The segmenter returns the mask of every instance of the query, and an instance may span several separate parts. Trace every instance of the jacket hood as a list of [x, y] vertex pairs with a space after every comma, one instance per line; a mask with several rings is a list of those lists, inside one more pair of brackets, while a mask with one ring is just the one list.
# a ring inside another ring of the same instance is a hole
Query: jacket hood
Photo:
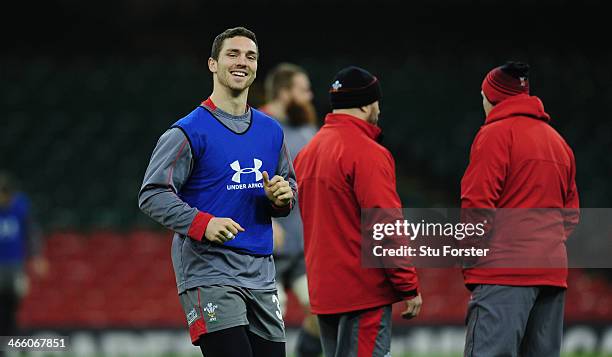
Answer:
[[356, 128], [365, 134], [365, 135], [374, 140], [377, 140], [381, 134], [381, 129], [377, 126], [371, 124], [363, 120], [353, 116], [347, 114], [333, 113], [328, 113], [325, 119], [325, 124], [332, 126], [347, 126]]
[[546, 122], [550, 122], [550, 116], [544, 111], [544, 107], [542, 101], [538, 97], [525, 94], [520, 94], [504, 100], [492, 108], [485, 120], [485, 124], [488, 124], [497, 121], [512, 117], [522, 116], [542, 120]]

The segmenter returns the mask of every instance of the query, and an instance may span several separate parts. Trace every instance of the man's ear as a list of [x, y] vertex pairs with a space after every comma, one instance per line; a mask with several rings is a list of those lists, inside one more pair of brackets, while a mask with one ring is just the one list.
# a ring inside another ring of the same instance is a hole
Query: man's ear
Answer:
[[367, 106], [363, 106], [359, 108], [362, 112], [367, 113], [369, 113], [370, 109], [368, 104]]
[[208, 67], [210, 71], [210, 72], [215, 73], [217, 72], [217, 61], [211, 57], [208, 60]]

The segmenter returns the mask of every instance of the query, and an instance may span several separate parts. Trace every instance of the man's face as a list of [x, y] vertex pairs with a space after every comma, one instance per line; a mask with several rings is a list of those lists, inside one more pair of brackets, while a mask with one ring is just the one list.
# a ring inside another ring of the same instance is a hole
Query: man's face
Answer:
[[294, 102], [298, 104], [304, 104], [308, 103], [312, 100], [313, 96], [311, 89], [310, 81], [306, 75], [302, 73], [298, 73], [293, 76], [292, 82], [292, 86], [289, 90], [289, 99]]
[[241, 36], [225, 39], [220, 52], [218, 60], [210, 59], [208, 64], [211, 72], [217, 75], [218, 82], [222, 85], [232, 90], [241, 92], [249, 88], [256, 77], [258, 54], [256, 44], [251, 39]]
[[374, 125], [377, 125], [380, 113], [379, 101], [377, 101], [367, 106], [370, 108], [370, 112], [368, 117], [367, 122]]
[[481, 90], [481, 94], [483, 102], [483, 108], [486, 116], [488, 116], [489, 113], [493, 107], [493, 106], [487, 99], [483, 92]]

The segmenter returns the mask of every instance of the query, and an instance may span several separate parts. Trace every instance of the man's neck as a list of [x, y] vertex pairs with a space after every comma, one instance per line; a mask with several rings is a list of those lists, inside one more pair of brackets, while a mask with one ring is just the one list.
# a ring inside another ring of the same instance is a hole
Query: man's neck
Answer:
[[281, 121], [285, 121], [287, 116], [286, 109], [284, 104], [277, 100], [273, 100], [266, 104], [265, 107], [266, 112], [276, 119]]
[[346, 109], [334, 109], [331, 113], [338, 114], [342, 114], [349, 115], [364, 121], [368, 122], [367, 119], [367, 114], [365, 113], [361, 110], [357, 108], [348, 108]]
[[210, 97], [215, 106], [221, 110], [227, 113], [232, 115], [237, 116], [245, 114], [247, 107], [248, 88], [239, 93], [237, 93], [228, 88], [217, 86], [216, 85]]

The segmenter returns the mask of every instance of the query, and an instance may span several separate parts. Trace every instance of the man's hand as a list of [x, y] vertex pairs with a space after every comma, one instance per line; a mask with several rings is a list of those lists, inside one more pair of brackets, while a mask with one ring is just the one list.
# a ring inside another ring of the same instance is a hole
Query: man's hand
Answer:
[[262, 173], [264, 182], [264, 190], [267, 197], [275, 206], [282, 207], [288, 205], [291, 201], [293, 197], [293, 193], [289, 184], [282, 176], [276, 175], [270, 180], [268, 173], [265, 171]]
[[214, 243], [222, 244], [230, 240], [234, 239], [238, 232], [244, 232], [245, 230], [237, 223], [230, 218], [223, 218], [215, 217], [210, 220], [207, 226], [205, 234], [205, 238], [210, 241]]
[[47, 259], [42, 256], [37, 256], [33, 258], [32, 259], [32, 268], [34, 273], [40, 277], [44, 277], [48, 274], [49, 266]]
[[411, 319], [417, 316], [419, 313], [421, 309], [422, 303], [422, 299], [420, 294], [415, 297], [409, 300], [405, 300], [406, 306], [406, 310], [401, 313], [402, 318], [407, 319]]

